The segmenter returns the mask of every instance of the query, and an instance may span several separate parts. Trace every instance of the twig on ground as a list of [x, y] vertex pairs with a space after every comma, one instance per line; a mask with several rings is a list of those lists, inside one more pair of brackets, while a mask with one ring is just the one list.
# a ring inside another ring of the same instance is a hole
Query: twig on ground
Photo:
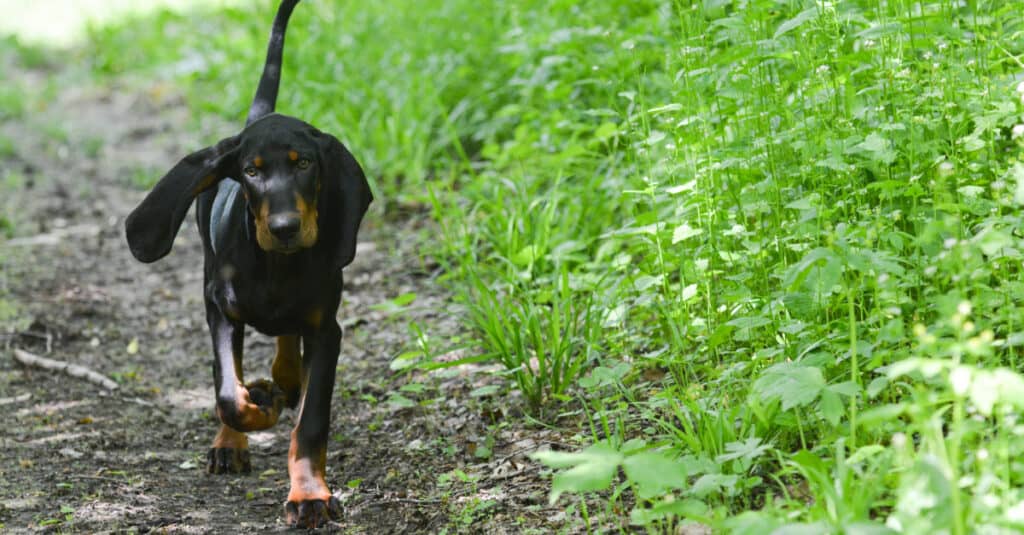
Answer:
[[142, 399], [138, 397], [129, 397], [125, 396], [120, 399], [125, 401], [137, 404], [148, 408], [153, 409], [165, 415], [169, 415], [171, 411], [159, 405], [146, 400]]
[[49, 245], [55, 245], [70, 237], [85, 236], [90, 236], [98, 234], [100, 229], [97, 225], [89, 224], [82, 224], [60, 229], [56, 229], [51, 232], [27, 237], [14, 238], [1, 243], [8, 246], [26, 246]]
[[25, 331], [4, 333], [0, 333], [0, 338], [7, 338], [11, 339], [24, 336], [38, 339], [44, 341], [46, 346], [46, 352], [49, 353], [52, 348], [52, 343], [53, 337], [51, 333], [47, 332], [39, 333], [39, 332], [28, 330], [30, 331]]
[[123, 484], [127, 483], [127, 479], [121, 479], [109, 477], [88, 475], [78, 474], [69, 474], [62, 476], [69, 479], [84, 480], [92, 480], [108, 482], [119, 484]]
[[20, 395], [12, 397], [8, 397], [0, 398], [0, 406], [16, 403], [28, 400], [32, 394], [27, 392]]
[[389, 499], [379, 500], [373, 504], [378, 505], [402, 504], [421, 505], [433, 505], [442, 503], [442, 500], [438, 499], [420, 499], [398, 498], [393, 498]]
[[83, 379], [109, 390], [115, 390], [119, 387], [116, 382], [101, 374], [83, 366], [60, 361], [39, 356], [20, 349], [13, 349], [15, 359], [24, 365], [39, 368], [46, 370], [61, 372], [73, 377]]

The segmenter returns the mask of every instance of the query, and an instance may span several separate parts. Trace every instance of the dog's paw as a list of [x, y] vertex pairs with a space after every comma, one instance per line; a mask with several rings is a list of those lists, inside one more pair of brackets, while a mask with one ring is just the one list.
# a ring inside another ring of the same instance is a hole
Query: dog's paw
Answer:
[[219, 430], [207, 455], [207, 472], [213, 474], [242, 473], [251, 471], [250, 454], [248, 448], [248, 440], [246, 435], [237, 431], [226, 425], [222, 425]]
[[315, 499], [298, 501], [288, 501], [285, 505], [285, 515], [287, 524], [291, 527], [302, 528], [318, 528], [332, 520], [339, 521], [342, 517], [342, 509], [340, 501], [332, 495], [328, 500]]
[[280, 387], [267, 379], [261, 379], [250, 382], [240, 389], [241, 401], [239, 408], [237, 421], [230, 422], [234, 428], [244, 431], [260, 430], [267, 429], [278, 423], [278, 419], [285, 408], [288, 398]]
[[246, 385], [249, 401], [258, 406], [263, 411], [268, 414], [279, 415], [284, 408], [287, 402], [287, 396], [283, 390], [271, 381], [266, 379], [261, 379], [249, 383]]
[[220, 448], [214, 447], [209, 450], [207, 456], [207, 472], [211, 474], [248, 473], [251, 471], [250, 453], [248, 449], [230, 448]]
[[268, 429], [274, 426], [285, 406], [287, 400], [284, 392], [270, 381], [265, 379], [261, 379], [250, 383], [244, 386], [239, 385], [236, 400], [232, 402], [218, 403], [217, 409], [218, 415], [223, 423], [240, 432], [258, 431]]

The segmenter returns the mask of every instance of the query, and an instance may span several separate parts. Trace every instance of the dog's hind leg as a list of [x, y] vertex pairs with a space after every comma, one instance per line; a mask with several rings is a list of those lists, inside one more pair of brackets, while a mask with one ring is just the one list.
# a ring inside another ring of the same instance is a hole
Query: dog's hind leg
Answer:
[[302, 366], [300, 346], [300, 339], [296, 334], [287, 336], [277, 336], [276, 341], [276, 354], [272, 366], [272, 376], [274, 384], [285, 393], [287, 404], [290, 408], [295, 408], [300, 398], [303, 384], [302, 375]]

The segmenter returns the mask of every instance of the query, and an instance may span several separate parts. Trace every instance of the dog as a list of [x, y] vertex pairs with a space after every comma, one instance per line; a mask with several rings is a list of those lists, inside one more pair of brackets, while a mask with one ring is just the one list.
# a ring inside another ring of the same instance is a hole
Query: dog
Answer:
[[[216, 409], [221, 425], [208, 454], [208, 473], [242, 473], [251, 470], [246, 433], [273, 427], [285, 406], [298, 409], [297, 424], [292, 431], [288, 459], [290, 486], [284, 512], [288, 525], [310, 528], [341, 517], [340, 504], [326, 485], [325, 474], [331, 403], [342, 332], [336, 318], [343, 285], [342, 269], [354, 259], [359, 226], [373, 196], [361, 166], [339, 140], [299, 119], [274, 113], [279, 85], [286, 27], [297, 0], [283, 0], [274, 19], [264, 69], [243, 131], [184, 157], [161, 178], [125, 221], [127, 243], [135, 259], [148, 264], [167, 255], [191, 203], [196, 202], [196, 215], [204, 252], [204, 296], [207, 321], [212, 338]], [[246, 325], [276, 339], [276, 353], [271, 372], [272, 379], [243, 383], [243, 338]]]

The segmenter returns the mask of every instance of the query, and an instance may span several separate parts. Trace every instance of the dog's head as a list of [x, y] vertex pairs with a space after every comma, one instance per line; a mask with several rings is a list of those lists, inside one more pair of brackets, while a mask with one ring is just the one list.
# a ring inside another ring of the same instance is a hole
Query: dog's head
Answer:
[[308, 128], [281, 128], [280, 116], [271, 116], [254, 123], [248, 128], [238, 146], [236, 160], [239, 171], [237, 176], [249, 208], [255, 220], [257, 242], [262, 249], [272, 252], [289, 253], [314, 246], [318, 237], [318, 201], [323, 176], [330, 170], [324, 168], [324, 156], [319, 140], [324, 135]]
[[336, 256], [341, 268], [349, 263], [354, 255], [358, 226], [372, 198], [365, 176], [351, 155], [337, 139], [296, 118], [272, 114], [252, 123], [241, 133], [185, 157], [157, 183], [149, 194], [126, 220], [127, 239], [133, 255], [142, 262], [152, 262], [167, 255], [188, 208], [195, 196], [226, 178], [239, 181], [255, 225], [257, 242], [264, 251], [287, 254], [312, 247], [324, 239], [338, 244]]

